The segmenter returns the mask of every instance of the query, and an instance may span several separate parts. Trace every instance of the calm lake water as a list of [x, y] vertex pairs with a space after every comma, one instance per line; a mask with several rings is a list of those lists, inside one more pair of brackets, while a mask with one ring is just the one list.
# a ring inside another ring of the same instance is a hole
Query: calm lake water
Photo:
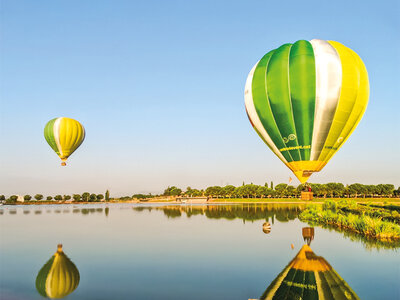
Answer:
[[[41, 292], [51, 296], [56, 294], [54, 285], [63, 283], [65, 289], [57, 294], [70, 299], [259, 299], [265, 292], [283, 295], [303, 289], [303, 297], [323, 291], [326, 297], [330, 292], [336, 299], [338, 290], [351, 299], [357, 295], [360, 299], [400, 299], [400, 262], [399, 249], [388, 249], [353, 236], [346, 236], [342, 233], [318, 227], [304, 230], [308, 225], [296, 219], [302, 206], [292, 205], [211, 205], [207, 206], [197, 205], [166, 206], [139, 204], [101, 204], [97, 205], [27, 206], [0, 206], [0, 298], [9, 300], [18, 299], [41, 299], [36, 284], [38, 273], [57, 250], [57, 244], [62, 243], [64, 252], [77, 268], [71, 267], [71, 263], [65, 263], [57, 269], [44, 268], [41, 274], [53, 274], [51, 278], [45, 275]], [[63, 282], [72, 278], [80, 280], [77, 287], [65, 288], [68, 284]], [[270, 233], [264, 233], [263, 225], [267, 220], [271, 225]], [[308, 249], [304, 240], [311, 242]], [[61, 274], [57, 280], [54, 272]]]

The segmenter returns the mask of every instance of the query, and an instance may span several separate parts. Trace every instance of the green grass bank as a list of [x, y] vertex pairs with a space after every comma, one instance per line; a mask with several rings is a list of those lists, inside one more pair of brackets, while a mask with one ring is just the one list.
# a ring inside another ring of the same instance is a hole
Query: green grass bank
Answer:
[[347, 200], [337, 201], [327, 200], [321, 205], [310, 205], [299, 215], [299, 219], [313, 225], [325, 225], [346, 231], [351, 231], [366, 237], [388, 242], [392, 242], [396, 244], [400, 244], [400, 206], [391, 204], [382, 205], [359, 203]]

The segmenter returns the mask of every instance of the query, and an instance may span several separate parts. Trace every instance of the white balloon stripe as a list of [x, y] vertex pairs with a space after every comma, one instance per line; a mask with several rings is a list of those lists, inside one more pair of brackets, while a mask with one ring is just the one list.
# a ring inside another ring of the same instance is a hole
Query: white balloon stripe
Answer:
[[318, 160], [328, 135], [335, 113], [338, 104], [342, 82], [342, 71], [340, 57], [334, 48], [327, 42], [322, 40], [314, 39], [310, 41], [314, 51], [316, 71], [316, 97], [314, 123], [310, 160]]
[[62, 118], [57, 118], [57, 119], [54, 123], [53, 127], [53, 131], [54, 139], [56, 143], [58, 150], [60, 154], [60, 156], [63, 156], [62, 147], [61, 148], [60, 137], [60, 123]]

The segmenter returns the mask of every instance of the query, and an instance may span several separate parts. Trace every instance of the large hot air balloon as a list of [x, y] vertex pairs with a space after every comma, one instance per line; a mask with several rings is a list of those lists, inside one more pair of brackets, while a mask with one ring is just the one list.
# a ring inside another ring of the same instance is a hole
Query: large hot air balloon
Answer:
[[310, 41], [300, 40], [292, 44], [285, 44], [265, 54], [249, 73], [245, 87], [245, 105], [250, 122], [258, 134], [268, 146], [293, 172], [301, 183], [305, 183], [313, 172], [319, 172], [343, 144], [351, 134], [363, 116], [367, 105], [369, 94], [369, 86], [367, 70], [359, 56], [352, 50], [337, 42], [314, 39]]
[[78, 270], [74, 263], [64, 254], [61, 243], [60, 245], [59, 243], [57, 251], [51, 258], [42, 268], [39, 272], [36, 279], [36, 289], [42, 296], [50, 298], [63, 298], [73, 292], [78, 287], [80, 279], [80, 275]]
[[71, 154], [81, 145], [85, 137], [85, 130], [83, 126], [77, 121], [73, 119], [64, 117], [61, 117], [50, 120], [46, 125], [44, 131], [44, 135], [47, 142], [54, 151], [55, 151], [62, 161], [61, 165], [64, 166], [66, 165], [66, 161]]

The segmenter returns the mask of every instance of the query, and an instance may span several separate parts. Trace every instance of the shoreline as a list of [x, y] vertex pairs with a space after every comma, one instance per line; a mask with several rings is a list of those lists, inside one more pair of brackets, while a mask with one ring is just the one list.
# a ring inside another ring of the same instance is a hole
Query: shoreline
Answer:
[[315, 198], [312, 200], [307, 201], [293, 198], [278, 198], [274, 200], [268, 199], [262, 200], [258, 199], [253, 201], [245, 198], [246, 199], [228, 199], [224, 200], [220, 199], [211, 199], [207, 201], [197, 201], [195, 199], [184, 202], [173, 200], [150, 200], [146, 201], [134, 200], [117, 200], [93, 202], [69, 201], [70, 202], [62, 201], [31, 201], [27, 202], [5, 203], [1, 206], [30, 205], [82, 205], [105, 204], [123, 203], [138, 204], [154, 204], [177, 205], [186, 205], [191, 204], [202, 205], [210, 205], [214, 204], [223, 205], [246, 204], [321, 204], [328, 200], [339, 201], [343, 200], [354, 201], [357, 203], [363, 203], [400, 204], [400, 198]]

